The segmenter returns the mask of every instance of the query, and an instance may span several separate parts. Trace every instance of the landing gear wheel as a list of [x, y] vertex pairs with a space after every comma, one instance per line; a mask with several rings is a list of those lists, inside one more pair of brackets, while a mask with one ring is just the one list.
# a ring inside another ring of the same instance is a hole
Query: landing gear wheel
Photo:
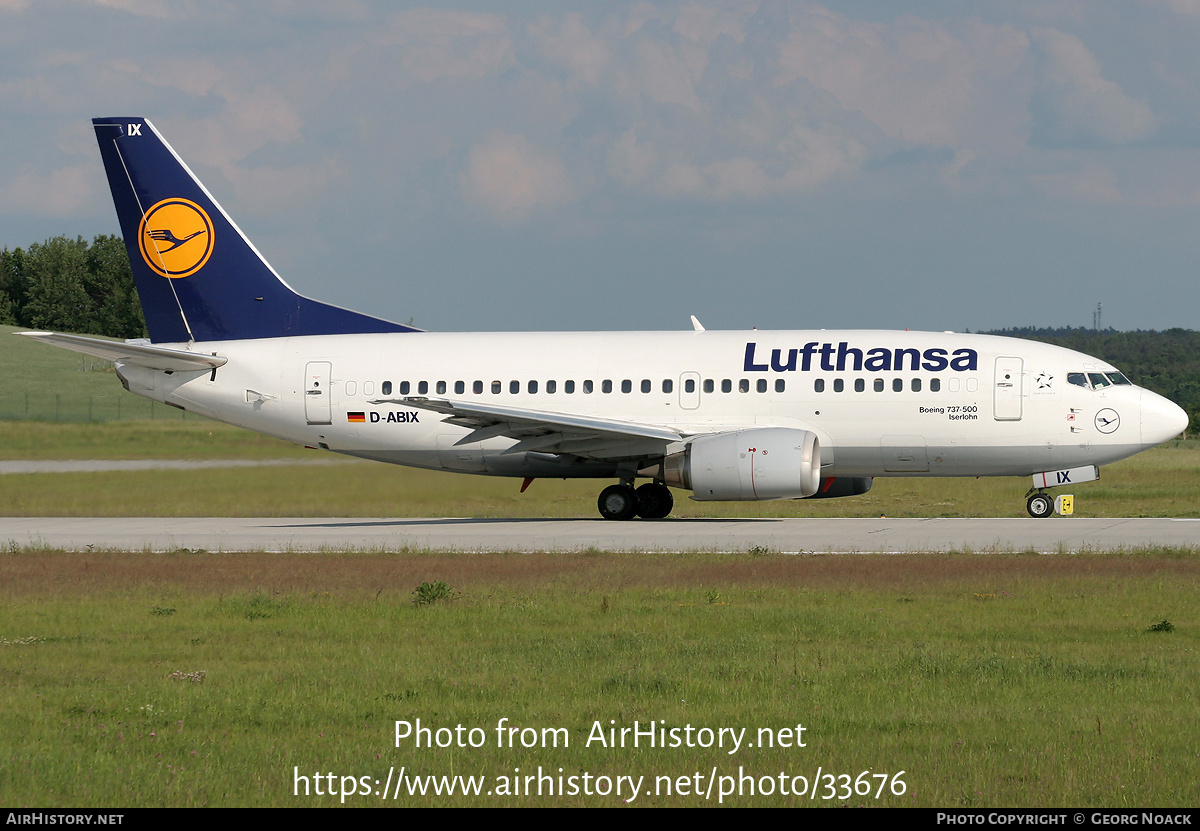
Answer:
[[598, 508], [601, 514], [605, 519], [622, 521], [633, 519], [637, 514], [638, 499], [633, 487], [618, 484], [607, 487], [601, 493], [598, 499]]
[[1036, 493], [1029, 497], [1027, 501], [1027, 511], [1031, 517], [1042, 518], [1050, 516], [1054, 510], [1054, 500], [1049, 494], [1043, 493]]
[[669, 515], [673, 507], [673, 497], [669, 489], [664, 485], [656, 483], [647, 483], [638, 488], [636, 492], [637, 500], [637, 512], [641, 517], [649, 519], [661, 519]]

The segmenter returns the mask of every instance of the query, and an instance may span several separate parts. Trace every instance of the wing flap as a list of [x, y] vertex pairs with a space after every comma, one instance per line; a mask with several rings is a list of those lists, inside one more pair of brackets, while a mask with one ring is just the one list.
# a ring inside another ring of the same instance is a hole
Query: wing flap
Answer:
[[445, 416], [443, 422], [471, 429], [471, 433], [456, 442], [456, 446], [506, 436], [518, 442], [504, 453], [534, 451], [604, 458], [641, 457], [665, 451], [666, 445], [684, 440], [682, 432], [665, 427], [608, 419], [474, 402], [407, 397], [398, 399], [381, 399], [370, 402], [376, 404], [388, 403], [436, 412]]

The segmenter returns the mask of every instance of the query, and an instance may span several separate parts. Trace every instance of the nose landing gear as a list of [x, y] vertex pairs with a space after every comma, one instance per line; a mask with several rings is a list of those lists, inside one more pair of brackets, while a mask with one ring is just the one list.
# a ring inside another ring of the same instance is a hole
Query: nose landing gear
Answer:
[[1050, 516], [1054, 511], [1054, 499], [1050, 494], [1038, 491], [1028, 496], [1027, 503], [1027, 510], [1030, 516], [1036, 518], [1042, 518]]

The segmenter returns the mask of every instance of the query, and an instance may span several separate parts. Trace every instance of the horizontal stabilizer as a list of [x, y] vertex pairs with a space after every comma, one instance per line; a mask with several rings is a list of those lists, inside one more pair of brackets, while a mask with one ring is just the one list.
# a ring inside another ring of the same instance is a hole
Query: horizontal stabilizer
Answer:
[[75, 335], [36, 331], [15, 333], [34, 338], [40, 341], [105, 360], [144, 367], [157, 370], [182, 371], [190, 370], [201, 371], [212, 369], [225, 365], [229, 359], [209, 354], [201, 354], [149, 345], [105, 340]]

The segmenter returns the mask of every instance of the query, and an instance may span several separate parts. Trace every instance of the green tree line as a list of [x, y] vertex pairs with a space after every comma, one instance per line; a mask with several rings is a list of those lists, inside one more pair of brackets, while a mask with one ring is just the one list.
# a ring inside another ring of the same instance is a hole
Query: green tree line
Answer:
[[119, 338], [146, 337], [146, 329], [124, 241], [118, 236], [100, 235], [90, 243], [82, 238], [55, 237], [28, 247], [0, 250], [0, 323], [30, 328], [101, 335]]
[[1111, 329], [1101, 330], [1069, 328], [1017, 328], [1000, 330], [984, 333], [1035, 340], [1060, 346], [1100, 358], [1121, 370], [1132, 382], [1164, 396], [1178, 404], [1187, 412], [1190, 422], [1189, 431], [1195, 431], [1200, 425], [1200, 332], [1186, 329], [1122, 332]]

